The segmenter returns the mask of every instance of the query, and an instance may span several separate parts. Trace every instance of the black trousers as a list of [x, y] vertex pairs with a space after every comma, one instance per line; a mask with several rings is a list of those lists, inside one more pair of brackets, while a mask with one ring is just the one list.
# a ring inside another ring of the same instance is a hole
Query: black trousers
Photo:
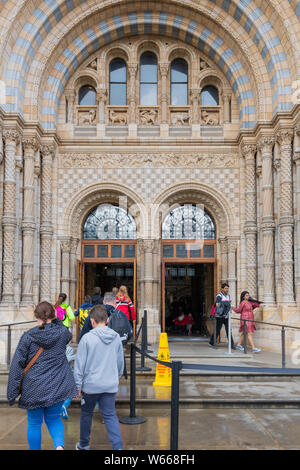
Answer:
[[[216, 318], [216, 339], [219, 335], [223, 325], [225, 326], [226, 334], [228, 339], [228, 318]], [[212, 345], [214, 345], [214, 334], [212, 334], [212, 335], [209, 342]], [[233, 347], [234, 343], [233, 338], [231, 334], [231, 344]]]

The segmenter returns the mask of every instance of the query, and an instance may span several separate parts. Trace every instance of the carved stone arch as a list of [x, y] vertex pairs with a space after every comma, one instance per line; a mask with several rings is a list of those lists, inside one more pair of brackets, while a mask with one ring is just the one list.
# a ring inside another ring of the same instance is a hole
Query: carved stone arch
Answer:
[[160, 237], [161, 230], [162, 216], [174, 205], [187, 203], [202, 204], [212, 218], [215, 224], [217, 239], [225, 237], [235, 232], [235, 218], [229, 203], [224, 196], [215, 189], [208, 185], [188, 182], [179, 184], [168, 188], [159, 195], [155, 200], [153, 206], [153, 210], [151, 223], [154, 232], [156, 230], [156, 237]]
[[154, 53], [157, 57], [157, 61], [158, 63], [160, 62], [161, 54], [161, 44], [159, 44], [163, 41], [156, 40], [152, 38], [143, 38], [142, 40], [138, 41], [137, 42], [136, 47], [137, 61], [138, 65], [140, 62], [140, 58], [143, 53], [149, 51]]
[[131, 190], [122, 185], [101, 182], [89, 186], [77, 192], [70, 201], [64, 212], [62, 220], [67, 221], [61, 227], [62, 232], [58, 236], [63, 237], [82, 238], [82, 228], [84, 221], [91, 210], [101, 203], [119, 204], [123, 207], [126, 207], [135, 220], [137, 228], [137, 238], [143, 238], [146, 231], [147, 223], [147, 210], [141, 198]]

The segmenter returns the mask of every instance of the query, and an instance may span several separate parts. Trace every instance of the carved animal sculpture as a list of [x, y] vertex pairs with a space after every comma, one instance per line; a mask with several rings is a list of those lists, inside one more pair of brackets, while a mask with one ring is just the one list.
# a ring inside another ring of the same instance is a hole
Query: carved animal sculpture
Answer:
[[155, 123], [157, 112], [154, 110], [144, 110], [140, 112], [140, 120], [142, 124], [152, 124], [154, 125]]
[[207, 125], [218, 125], [219, 123], [219, 117], [218, 113], [208, 113], [207, 111], [203, 110], [201, 114], [202, 122]]
[[118, 112], [113, 111], [115, 110], [110, 110], [109, 117], [111, 123], [114, 124], [126, 124], [127, 122], [127, 115], [126, 113]]
[[96, 110], [90, 110], [88, 114], [83, 114], [79, 116], [79, 123], [82, 124], [93, 124], [96, 118]]
[[189, 119], [189, 113], [187, 112], [183, 112], [179, 113], [180, 112], [172, 114], [171, 119], [171, 123], [174, 125], [180, 124], [183, 125], [188, 123]]

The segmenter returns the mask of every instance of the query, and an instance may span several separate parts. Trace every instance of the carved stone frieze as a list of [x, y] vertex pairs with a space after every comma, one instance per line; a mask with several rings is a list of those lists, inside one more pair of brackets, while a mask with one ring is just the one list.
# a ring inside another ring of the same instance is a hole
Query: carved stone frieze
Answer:
[[152, 154], [112, 154], [108, 153], [104, 154], [80, 154], [69, 153], [60, 155], [60, 167], [65, 168], [95, 168], [144, 167], [172, 167], [195, 168], [238, 168], [238, 158], [237, 154], [221, 154], [199, 153], [186, 154], [178, 153], [172, 153], [166, 154], [162, 153]]

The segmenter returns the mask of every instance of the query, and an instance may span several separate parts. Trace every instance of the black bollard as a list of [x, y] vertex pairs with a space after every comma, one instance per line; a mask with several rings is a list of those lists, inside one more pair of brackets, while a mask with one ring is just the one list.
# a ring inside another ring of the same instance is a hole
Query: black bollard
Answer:
[[247, 325], [245, 320], [243, 323], [243, 336], [244, 350], [244, 354], [247, 354]]
[[[147, 347], [146, 342], [147, 338], [146, 337], [146, 333], [145, 328], [146, 330], [145, 316], [142, 320], [142, 344], [141, 349], [143, 353], [146, 352]], [[141, 354], [141, 366], [136, 368], [136, 371], [140, 371], [144, 372], [153, 370], [150, 368], [145, 366], [145, 358], [144, 354]]]
[[218, 346], [217, 345], [217, 339], [216, 335], [217, 321], [216, 316], [214, 316], [213, 322], [214, 334], [213, 332], [214, 338], [214, 347]]
[[285, 368], [286, 366], [286, 358], [285, 341], [285, 329], [283, 326], [281, 332], [282, 351], [282, 368]]
[[171, 419], [170, 442], [170, 450], [178, 450], [178, 443], [179, 421], [179, 393], [180, 371], [182, 368], [182, 362], [178, 361], [174, 361], [172, 364], [172, 377], [171, 400]]
[[138, 416], [136, 416], [136, 351], [135, 346], [132, 342], [131, 347], [131, 351], [130, 358], [131, 356], [130, 371], [130, 416], [124, 417], [119, 419], [119, 422], [123, 424], [133, 425], [140, 424], [146, 422], [146, 418]]
[[145, 331], [145, 340], [146, 350], [145, 352], [149, 353], [147, 354], [153, 353], [153, 351], [149, 349], [148, 348], [148, 341], [147, 330], [148, 332], [147, 327], [147, 310], [144, 310], [144, 319], [145, 327], [144, 325]]
[[7, 340], [7, 366], [9, 367], [11, 363], [11, 325], [8, 325]]

